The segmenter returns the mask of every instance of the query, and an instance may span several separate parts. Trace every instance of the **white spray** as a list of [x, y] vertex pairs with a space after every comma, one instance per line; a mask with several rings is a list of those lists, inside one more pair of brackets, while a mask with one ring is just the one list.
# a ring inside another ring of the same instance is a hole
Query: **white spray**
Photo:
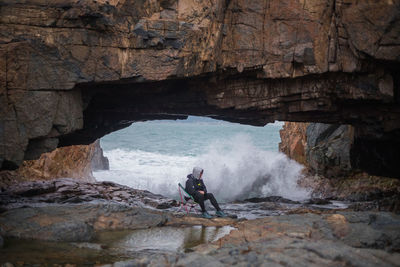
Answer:
[[260, 150], [253, 145], [248, 135], [240, 134], [229, 139], [213, 141], [207, 148], [205, 153], [197, 157], [181, 156], [172, 156], [140, 151], [126, 151], [118, 149], [104, 153], [110, 159], [111, 171], [96, 172], [95, 175], [98, 180], [109, 180], [136, 188], [148, 190], [152, 192], [175, 198], [178, 194], [178, 182], [185, 184], [187, 174], [191, 173], [193, 166], [201, 166], [204, 170], [203, 178], [209, 192], [213, 193], [219, 201], [229, 201], [254, 197], [277, 195], [290, 199], [301, 200], [309, 197], [309, 192], [297, 186], [297, 182], [301, 175], [302, 166], [281, 153]]

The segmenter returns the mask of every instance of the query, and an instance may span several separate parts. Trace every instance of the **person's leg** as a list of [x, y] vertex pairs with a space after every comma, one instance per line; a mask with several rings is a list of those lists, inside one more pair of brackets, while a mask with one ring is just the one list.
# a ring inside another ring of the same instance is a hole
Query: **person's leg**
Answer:
[[206, 211], [204, 203], [204, 195], [200, 194], [202, 193], [196, 192], [193, 196], [194, 200], [200, 205], [202, 212], [205, 212]]
[[215, 198], [212, 193], [208, 193], [204, 195], [204, 200], [209, 199], [211, 203], [216, 209], [218, 211], [220, 211], [221, 210]]

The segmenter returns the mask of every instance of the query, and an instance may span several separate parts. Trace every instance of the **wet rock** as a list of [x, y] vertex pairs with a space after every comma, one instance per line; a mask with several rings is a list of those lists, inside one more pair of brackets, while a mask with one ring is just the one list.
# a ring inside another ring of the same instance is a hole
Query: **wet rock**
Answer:
[[357, 202], [353, 203], [348, 206], [348, 209], [356, 211], [388, 211], [393, 212], [399, 214], [400, 212], [400, 196], [398, 195], [394, 195], [390, 197], [386, 197], [378, 200], [372, 201]]
[[332, 204], [332, 202], [328, 200], [319, 198], [313, 198], [309, 200], [305, 203], [310, 204], [323, 205]]
[[[367, 202], [376, 201], [375, 207], [380, 207], [386, 211], [398, 211], [400, 191], [400, 180], [392, 178], [374, 176], [363, 173], [358, 173], [353, 175], [341, 178], [330, 179], [316, 175], [314, 176], [306, 175], [300, 179], [299, 184], [303, 187], [312, 189], [312, 196], [320, 198], [358, 202], [362, 201]], [[364, 207], [371, 206], [368, 204], [364, 205]]]
[[177, 202], [166, 198], [160, 195], [153, 194], [147, 191], [133, 189], [129, 187], [120, 185], [112, 182], [101, 182], [91, 183], [68, 178], [47, 181], [26, 182], [10, 186], [4, 191], [0, 193], [0, 206], [4, 209], [33, 205], [36, 203], [81, 203], [101, 200], [106, 201], [113, 200], [128, 205], [140, 206], [144, 204], [155, 208], [160, 205], [164, 210], [178, 205]]
[[34, 239], [57, 241], [69, 241], [74, 242], [91, 240], [94, 236], [93, 226], [90, 225], [77, 215], [76, 218], [67, 217], [63, 210], [54, 210], [54, 207], [50, 208], [46, 213], [46, 208], [41, 209], [27, 208], [14, 209], [1, 214], [0, 219], [0, 227], [5, 229], [4, 236]]
[[277, 202], [295, 204], [300, 204], [300, 202], [291, 200], [289, 199], [284, 198], [280, 196], [271, 196], [267, 197], [256, 197], [243, 200], [245, 201], [254, 203], [269, 202]]
[[[392, 213], [380, 212], [340, 212], [332, 214], [299, 214], [276, 216], [259, 219], [251, 221], [241, 222], [236, 225], [238, 232], [232, 232], [230, 236], [230, 242], [241, 242], [262, 240], [266, 238], [270, 239], [279, 236], [282, 230], [287, 237], [301, 239], [324, 239], [342, 242], [349, 246], [369, 248], [374, 246], [374, 244], [383, 244], [380, 240], [384, 236], [389, 238], [380, 248], [392, 251], [397, 251], [400, 247], [397, 241], [400, 237], [400, 216]], [[223, 237], [222, 242], [227, 241], [228, 237]], [[241, 229], [245, 229], [245, 232], [241, 233]], [[260, 229], [264, 226], [264, 230]]]
[[[340, 265], [344, 263], [355, 266], [372, 266], [376, 264], [384, 266], [395, 266], [400, 258], [400, 254], [395, 253], [399, 248], [398, 240], [400, 232], [400, 217], [389, 213], [341, 212], [337, 214], [316, 215], [318, 214], [286, 215], [241, 222], [236, 224], [237, 229], [217, 242], [219, 249], [206, 252], [208, 257], [212, 257], [214, 261], [227, 265], [238, 264], [247, 264], [250, 259], [253, 265], [270, 264], [280, 266], [293, 266], [314, 264], [319, 265]], [[194, 265], [202, 254], [196, 252], [190, 255], [184, 255], [180, 262], [188, 262]], [[202, 251], [206, 251], [203, 247]]]
[[104, 247], [104, 245], [95, 243], [82, 242], [80, 243], [73, 243], [73, 245], [79, 248], [86, 248], [96, 250], [102, 250]]
[[174, 207], [178, 207], [179, 205], [179, 204], [176, 200], [172, 200], [168, 202], [165, 202], [161, 203], [156, 206], [157, 209], [166, 209]]
[[103, 204], [85, 203], [86, 204], [69, 205], [71, 204], [50, 206], [12, 209], [0, 215], [0, 228], [4, 229], [4, 236], [43, 240], [58, 241], [80, 242], [89, 241], [93, 239], [95, 231], [133, 229], [140, 229], [157, 226], [165, 221], [165, 216], [148, 209], [137, 207], [132, 207], [116, 203], [107, 203]]

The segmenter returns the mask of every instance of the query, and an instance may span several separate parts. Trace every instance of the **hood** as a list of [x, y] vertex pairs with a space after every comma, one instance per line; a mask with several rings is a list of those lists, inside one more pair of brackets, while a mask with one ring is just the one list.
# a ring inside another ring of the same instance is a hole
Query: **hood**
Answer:
[[193, 170], [192, 174], [194, 178], [199, 179], [200, 177], [200, 175], [203, 171], [203, 169], [199, 167], [194, 167]]

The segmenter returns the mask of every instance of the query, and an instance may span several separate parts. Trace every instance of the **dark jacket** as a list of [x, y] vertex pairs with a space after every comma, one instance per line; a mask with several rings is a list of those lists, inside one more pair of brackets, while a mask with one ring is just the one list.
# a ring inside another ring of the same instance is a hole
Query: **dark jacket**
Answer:
[[188, 178], [186, 182], [185, 190], [191, 195], [193, 196], [198, 191], [204, 191], [206, 195], [207, 191], [206, 187], [202, 179], [197, 179], [192, 175], [194, 174], [190, 174], [186, 177]]

